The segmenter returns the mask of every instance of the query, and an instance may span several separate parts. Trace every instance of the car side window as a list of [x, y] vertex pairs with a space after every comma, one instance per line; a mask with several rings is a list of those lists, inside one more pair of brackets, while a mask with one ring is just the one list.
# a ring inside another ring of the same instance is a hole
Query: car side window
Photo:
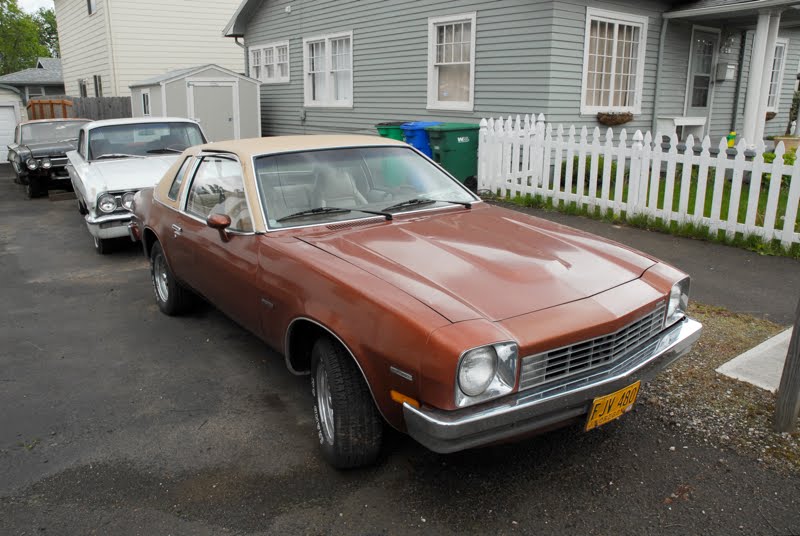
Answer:
[[186, 212], [206, 220], [211, 214], [225, 214], [231, 218], [231, 230], [243, 232], [253, 232], [253, 225], [244, 190], [242, 170], [240, 163], [232, 158], [218, 156], [207, 156], [201, 160], [197, 168], [187, 196], [186, 207]]
[[193, 159], [192, 157], [187, 157], [184, 161], [177, 173], [173, 181], [168, 193], [168, 197], [173, 200], [177, 200], [181, 185]]

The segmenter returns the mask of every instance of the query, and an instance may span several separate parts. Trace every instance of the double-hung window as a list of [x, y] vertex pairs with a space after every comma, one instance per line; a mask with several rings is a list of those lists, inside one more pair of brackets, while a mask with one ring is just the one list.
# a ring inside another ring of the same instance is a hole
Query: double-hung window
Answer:
[[776, 44], [773, 63], [772, 66], [768, 97], [767, 111], [772, 112], [777, 112], [779, 103], [784, 72], [786, 53], [788, 46], [788, 41], [784, 39], [780, 39]]
[[625, 112], [640, 113], [643, 85], [647, 27], [647, 17], [587, 8], [581, 104], [581, 113], [589, 114], [601, 112]]
[[352, 37], [352, 31], [347, 33], [307, 38], [303, 40], [304, 56], [304, 106], [343, 107], [352, 107], [353, 103]]
[[250, 47], [250, 76], [264, 83], [285, 83], [290, 81], [289, 56], [289, 44], [287, 40], [283, 42], [275, 43]]
[[428, 78], [428, 109], [461, 110], [472, 111], [474, 101], [474, 79], [475, 63], [474, 59], [476, 15], [475, 12], [452, 16], [428, 18], [429, 41]]

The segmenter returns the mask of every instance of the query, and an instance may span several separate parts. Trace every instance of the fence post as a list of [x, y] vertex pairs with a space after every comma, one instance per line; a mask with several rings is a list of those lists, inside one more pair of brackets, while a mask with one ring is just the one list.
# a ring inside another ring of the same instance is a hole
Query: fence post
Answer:
[[640, 130], [636, 130], [633, 139], [631, 150], [631, 158], [629, 180], [629, 186], [627, 199], [626, 216], [629, 217], [638, 213], [638, 201], [641, 178], [643, 143], [643, 136]]
[[477, 191], [488, 189], [487, 172], [487, 160], [489, 149], [487, 146], [488, 128], [487, 130], [488, 124], [484, 117], [480, 122], [478, 153], [478, 180]]
[[776, 406], [774, 428], [776, 432], [790, 432], [794, 430], [800, 409], [800, 299], [798, 303], [793, 330], [778, 392]]

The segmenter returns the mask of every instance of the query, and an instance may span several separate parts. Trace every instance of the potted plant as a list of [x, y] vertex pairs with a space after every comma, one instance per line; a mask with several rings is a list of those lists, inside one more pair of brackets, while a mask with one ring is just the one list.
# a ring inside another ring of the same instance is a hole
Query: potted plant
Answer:
[[599, 112], [597, 115], [598, 122], [608, 127], [618, 126], [630, 122], [634, 117], [631, 112]]

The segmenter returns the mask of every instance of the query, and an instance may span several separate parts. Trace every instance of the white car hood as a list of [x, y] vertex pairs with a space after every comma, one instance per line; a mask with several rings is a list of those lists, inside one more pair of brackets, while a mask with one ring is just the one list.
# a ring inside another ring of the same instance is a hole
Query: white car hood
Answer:
[[88, 166], [87, 176], [81, 177], [88, 189], [93, 189], [96, 193], [107, 191], [116, 192], [138, 190], [142, 188], [154, 186], [164, 175], [180, 155], [179, 154], [154, 157], [136, 158], [125, 158], [91, 162]]

